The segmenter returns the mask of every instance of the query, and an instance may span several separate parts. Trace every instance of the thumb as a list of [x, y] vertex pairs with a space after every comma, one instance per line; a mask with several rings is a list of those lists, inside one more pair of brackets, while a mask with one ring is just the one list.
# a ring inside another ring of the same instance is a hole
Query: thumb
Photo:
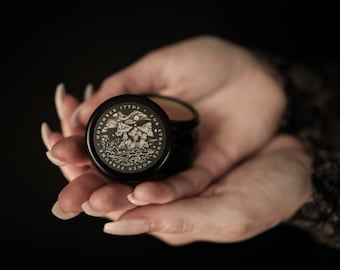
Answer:
[[166, 241], [162, 235], [166, 235], [169, 239], [172, 235], [183, 236], [186, 240], [188, 237], [199, 239], [204, 239], [217, 242], [222, 242], [233, 241], [239, 238], [243, 226], [239, 226], [241, 223], [240, 212], [228, 207], [226, 198], [222, 195], [213, 195], [208, 197], [198, 197], [179, 200], [172, 203], [160, 205], [151, 205], [135, 208], [125, 213], [115, 222], [106, 223], [104, 226], [104, 232], [116, 235], [130, 235], [146, 233], [154, 234]]

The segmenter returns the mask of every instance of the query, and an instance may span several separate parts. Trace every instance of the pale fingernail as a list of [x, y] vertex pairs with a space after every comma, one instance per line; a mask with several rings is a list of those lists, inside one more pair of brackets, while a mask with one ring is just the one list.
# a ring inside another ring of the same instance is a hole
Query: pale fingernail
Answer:
[[60, 160], [54, 157], [51, 153], [51, 151], [47, 151], [46, 154], [47, 158], [54, 164], [60, 167], [65, 166], [67, 163]]
[[103, 230], [105, 233], [119, 235], [132, 235], [145, 233], [149, 231], [149, 226], [150, 228], [148, 221], [144, 219], [128, 219], [126, 220], [121, 220], [113, 222], [107, 223], [104, 226]]
[[82, 108], [81, 105], [77, 107], [72, 114], [69, 121], [70, 127], [73, 129], [77, 127], [78, 127], [79, 123], [78, 120], [78, 116], [81, 109]]
[[65, 220], [71, 219], [72, 218], [80, 214], [78, 213], [67, 213], [62, 210], [59, 205], [57, 201], [53, 206], [51, 210], [52, 214], [60, 219]]
[[62, 83], [61, 83], [56, 87], [55, 96], [55, 104], [57, 112], [58, 115], [61, 120], [62, 117], [62, 101], [65, 94], [66, 93], [64, 84]]
[[102, 217], [106, 214], [105, 213], [96, 211], [92, 209], [88, 201], [84, 202], [81, 206], [81, 207], [86, 214], [90, 216], [98, 217]]
[[50, 128], [46, 122], [43, 122], [41, 126], [41, 136], [44, 144], [47, 149], [50, 150], [51, 148], [50, 142], [49, 139], [49, 134], [51, 133], [51, 129]]
[[84, 92], [84, 97], [83, 97], [85, 101], [92, 97], [94, 91], [93, 86], [92, 84], [87, 84], [87, 85]]
[[151, 203], [144, 201], [138, 200], [134, 198], [133, 193], [131, 193], [127, 195], [127, 199], [133, 204], [137, 206], [143, 206], [148, 205]]

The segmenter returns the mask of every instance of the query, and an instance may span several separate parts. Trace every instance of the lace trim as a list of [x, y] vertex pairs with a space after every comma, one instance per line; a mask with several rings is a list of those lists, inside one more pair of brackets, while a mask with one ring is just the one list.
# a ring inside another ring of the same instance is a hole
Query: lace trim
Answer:
[[[340, 146], [339, 111], [336, 113], [338, 97], [336, 92], [336, 88], [330, 79], [329, 73], [325, 72], [325, 69], [317, 72], [300, 64], [285, 60], [279, 57], [259, 53], [259, 57], [282, 83], [286, 92], [288, 103], [287, 109], [283, 118], [278, 132], [283, 133], [288, 133], [298, 138], [304, 143], [312, 158], [312, 177], [313, 191], [311, 200], [301, 207], [297, 212], [287, 223], [297, 226], [309, 232], [320, 242], [333, 248], [340, 249]], [[332, 74], [336, 74], [335, 78], [339, 80], [340, 70], [336, 69], [335, 72], [331, 68]]]

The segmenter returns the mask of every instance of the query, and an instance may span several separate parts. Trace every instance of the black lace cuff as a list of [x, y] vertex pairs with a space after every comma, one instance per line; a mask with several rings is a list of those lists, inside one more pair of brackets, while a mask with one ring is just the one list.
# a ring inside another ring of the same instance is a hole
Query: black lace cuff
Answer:
[[312, 179], [313, 190], [311, 200], [300, 208], [297, 212], [287, 223], [297, 226], [310, 232], [318, 241], [329, 246], [340, 249], [340, 128], [339, 113], [340, 71], [338, 67], [329, 67], [324, 66], [317, 69], [305, 66], [279, 57], [260, 54], [262, 59], [271, 69], [282, 83], [286, 92], [288, 105], [279, 129], [279, 133], [287, 133], [296, 137], [304, 143], [312, 158]]

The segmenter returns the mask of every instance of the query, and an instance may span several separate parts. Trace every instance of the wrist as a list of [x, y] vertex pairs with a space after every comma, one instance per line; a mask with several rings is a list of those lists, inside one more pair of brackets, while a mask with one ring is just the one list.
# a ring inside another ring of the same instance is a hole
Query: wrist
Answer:
[[336, 94], [332, 90], [329, 80], [313, 70], [297, 63], [282, 60], [276, 61], [274, 56], [271, 62], [273, 68], [277, 70], [283, 80], [285, 93], [288, 99], [287, 107], [282, 119], [278, 132], [283, 133], [290, 134], [303, 143], [305, 150], [309, 156], [311, 161], [311, 190], [309, 200], [305, 201], [292, 217], [286, 223], [300, 227], [309, 232], [318, 240], [323, 243], [333, 247], [340, 248], [340, 191], [339, 187], [340, 175], [340, 145], [338, 141], [338, 130], [336, 125], [338, 117], [332, 110], [331, 102], [336, 100]]

